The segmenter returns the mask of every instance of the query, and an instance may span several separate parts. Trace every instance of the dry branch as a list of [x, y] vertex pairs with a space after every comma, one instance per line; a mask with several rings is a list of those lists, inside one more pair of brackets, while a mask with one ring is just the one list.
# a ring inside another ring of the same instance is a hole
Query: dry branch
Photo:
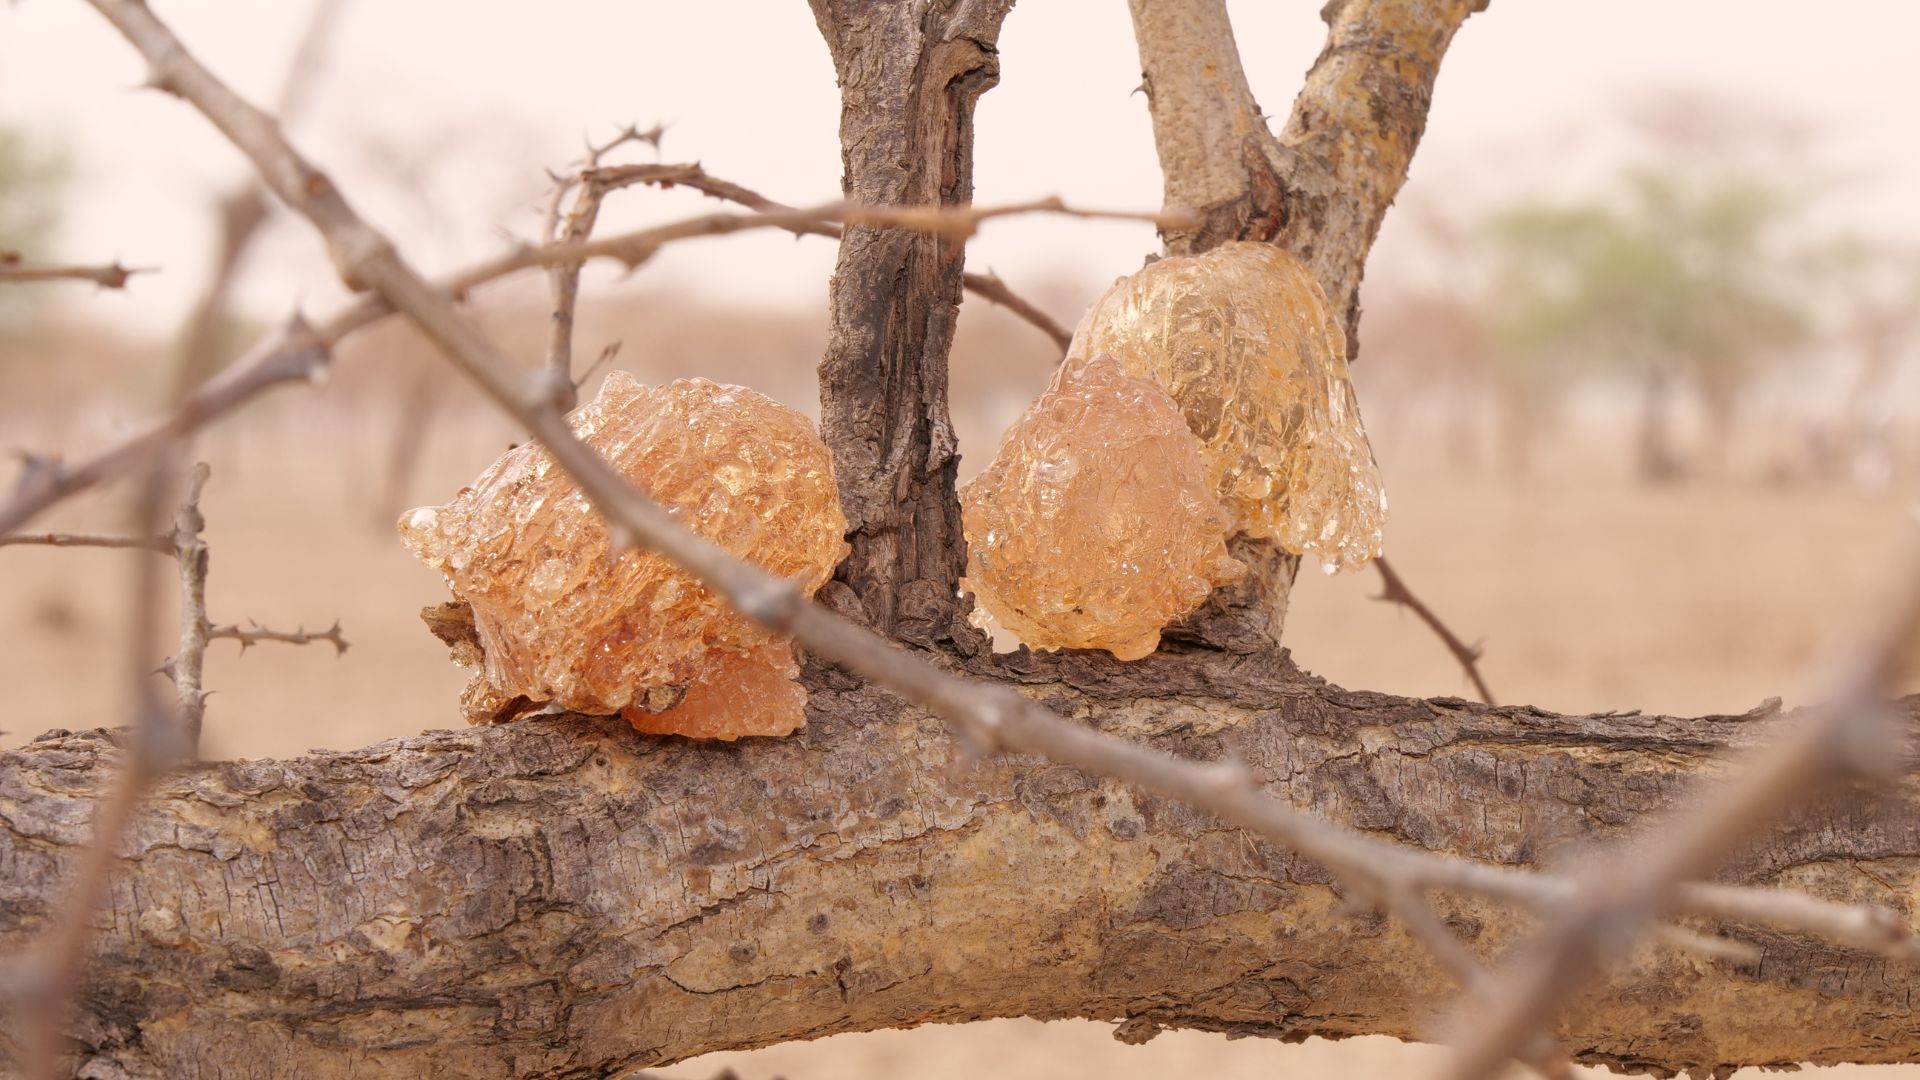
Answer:
[[101, 266], [26, 263], [16, 252], [0, 252], [0, 284], [45, 282], [67, 280], [91, 282], [104, 289], [122, 289], [133, 274], [156, 272], [153, 268], [129, 268], [117, 262]]
[[[184, 398], [216, 371], [220, 333], [224, 327], [237, 274], [269, 210], [266, 194], [252, 175], [217, 201], [219, 235], [213, 267], [180, 335], [175, 362], [174, 399]], [[284, 78], [275, 111], [285, 125], [294, 123], [311, 101], [313, 87], [325, 65], [332, 30], [345, 6], [345, 0], [317, 0]]]
[[150, 465], [180, 438], [275, 386], [296, 382], [317, 382], [325, 377], [330, 358], [326, 342], [298, 317], [243, 358], [208, 380], [167, 416], [72, 468], [52, 458], [28, 457], [11, 499], [0, 505], [0, 535], [10, 533], [53, 504], [104, 481], [123, 476]]
[[116, 549], [140, 549], [166, 555], [175, 555], [172, 535], [159, 535], [148, 537], [138, 537], [92, 534], [42, 533], [38, 534], [17, 534], [0, 536], [0, 547], [14, 546], [85, 547]]
[[[86, 844], [70, 873], [50, 878], [46, 885], [58, 890], [63, 900], [53, 908], [47, 929], [31, 950], [21, 950], [27, 985], [21, 994], [23, 1029], [15, 1032], [21, 1051], [17, 1056], [29, 1080], [58, 1080], [64, 1055], [63, 1034], [87, 969], [87, 956], [121, 846], [150, 785], [184, 754], [177, 724], [153, 693], [148, 667], [159, 627], [159, 576], [153, 563], [141, 559], [132, 593], [127, 671], [132, 729], [127, 754], [105, 795], [94, 805]], [[150, 464], [147, 479], [132, 509], [131, 532], [140, 537], [158, 534], [173, 473], [171, 454], [162, 454]], [[179, 512], [195, 512], [205, 467], [199, 466]], [[178, 551], [180, 536], [177, 524], [168, 545]]]
[[1910, 718], [1895, 713], [1885, 701], [1920, 658], [1920, 565], [1914, 565], [1883, 630], [1847, 658], [1847, 667], [1822, 705], [1801, 714], [1781, 739], [1737, 762], [1728, 777], [1705, 788], [1672, 813], [1580, 874], [1577, 901], [1523, 951], [1505, 978], [1459, 1016], [1457, 1030], [1465, 1032], [1460, 1051], [1441, 1074], [1451, 1080], [1475, 1080], [1492, 1075], [1534, 1033], [1550, 1027], [1565, 1001], [1623, 957], [1647, 926], [1678, 904], [1681, 882], [1715, 873], [1740, 847], [1777, 819], [1850, 782], [1889, 783], [1906, 774]]
[[[1018, 1015], [1136, 1020], [1130, 1034], [1183, 1026], [1265, 1036], [1428, 1035], [1454, 984], [1395, 924], [1358, 914], [1322, 867], [1150, 793], [1027, 757], [947, 768], [960, 744], [922, 710], [813, 666], [809, 728], [796, 737], [728, 748], [637, 736], [620, 721], [565, 717], [425, 736], [287, 761], [204, 764], [165, 780], [134, 830], [75, 1029], [100, 1075], [193, 1075], [417, 1077], [611, 1075], [719, 1049], [911, 1024]], [[1570, 879], [1526, 874], [1675, 805], [1728, 745], [1755, 739], [1755, 717], [1566, 716], [1339, 691], [1277, 664], [1197, 653], [1039, 671], [1048, 708], [1076, 723], [1202, 764], [1239, 756], [1265, 792], [1412, 850], [1446, 851], [1551, 891]], [[1764, 969], [1654, 950], [1570, 1026], [1565, 1045], [1582, 1062], [1678, 1069], [1800, 1060], [1900, 1061], [1920, 1056], [1907, 1031], [1917, 967], [1755, 926], [1702, 926], [1767, 951]], [[56, 735], [0, 758], [0, 956], [37, 939], [86, 840], [86, 816], [120, 754], [103, 735]], [[1771, 847], [1739, 859], [1729, 878], [1905, 904], [1920, 884], [1920, 809], [1910, 789], [1889, 805], [1849, 795], [1793, 820]], [[1497, 954], [1516, 932], [1502, 905], [1443, 897], [1439, 914], [1478, 957]]]
[[1489, 705], [1497, 703], [1477, 664], [1482, 654], [1478, 647], [1468, 645], [1453, 632], [1435, 612], [1412, 592], [1384, 556], [1373, 561], [1383, 582], [1383, 592], [1375, 599], [1407, 608], [1439, 638], [1473, 684], [1481, 700]]
[[[203, 384], [174, 413], [70, 470], [50, 458], [29, 458], [12, 500], [0, 506], [0, 535], [13, 531], [58, 501], [137, 468], [160, 449], [280, 383], [324, 379], [332, 347], [347, 336], [395, 312], [385, 296], [371, 296], [353, 304], [317, 328], [298, 318]], [[819, 208], [775, 214], [712, 214], [584, 243], [522, 247], [455, 274], [428, 288], [444, 297], [460, 298], [472, 289], [518, 272], [598, 257], [611, 258], [637, 266], [668, 243], [700, 237], [767, 228], [791, 229], [801, 223], [829, 224], [849, 220], [890, 223], [904, 229], [954, 233], [969, 233], [985, 220], [1030, 213], [1057, 213], [1075, 217], [1186, 221], [1180, 211], [1144, 212], [1076, 209], [1049, 199], [1008, 206], [937, 211], [830, 204]], [[540, 380], [541, 392], [548, 392], [559, 383]]]
[[[631, 124], [607, 143], [596, 146], [589, 142], [587, 155], [576, 172], [556, 183], [542, 236], [543, 243], [579, 243], [591, 235], [604, 196], [615, 188], [598, 180], [599, 165], [606, 155], [629, 143], [647, 143], [657, 149], [663, 132], [659, 125], [644, 133]], [[547, 367], [556, 389], [564, 382], [565, 390], [557, 390], [563, 408], [570, 410], [577, 401], [577, 389], [581, 382], [572, 374], [573, 332], [580, 276], [585, 260], [559, 262], [548, 268], [552, 307]], [[570, 193], [574, 196], [569, 207], [565, 199]]]
[[261, 642], [275, 642], [296, 645], [304, 645], [324, 642], [334, 646], [337, 655], [343, 655], [351, 647], [338, 620], [325, 631], [308, 632], [302, 626], [291, 632], [275, 631], [250, 620], [248, 626], [242, 627], [234, 624], [209, 626], [207, 633], [208, 640], [234, 640], [239, 642], [242, 652]]
[[[663, 187], [682, 186], [762, 212], [784, 212], [794, 209], [736, 183], [711, 176], [699, 163], [613, 166], [595, 169], [581, 179], [584, 185], [596, 185], [605, 192], [638, 182]], [[1018, 295], [999, 276], [965, 271], [961, 279], [966, 290], [1005, 308], [1047, 335], [1064, 352], [1071, 342], [1072, 333], [1035, 305]], [[839, 226], [820, 223], [805, 223], [787, 227], [796, 235], [816, 235], [838, 240], [844, 233]]]

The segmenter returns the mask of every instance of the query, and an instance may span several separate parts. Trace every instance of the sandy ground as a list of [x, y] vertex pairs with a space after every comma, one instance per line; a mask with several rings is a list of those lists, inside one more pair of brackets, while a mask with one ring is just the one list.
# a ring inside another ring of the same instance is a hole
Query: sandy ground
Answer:
[[[1387, 464], [1394, 511], [1388, 545], [1405, 578], [1466, 637], [1487, 643], [1485, 671], [1499, 697], [1563, 710], [1742, 711], [1770, 695], [1804, 696], [1817, 661], [1873, 607], [1900, 545], [1906, 509], [1900, 497], [1779, 488], [1737, 481], [1653, 491], [1613, 478], [1609, 470], [1520, 484], [1482, 477], [1433, 475], [1411, 461]], [[375, 508], [390, 423], [378, 416], [319, 413], [271, 404], [205, 445], [215, 473], [206, 501], [213, 555], [209, 605], [216, 620], [322, 627], [339, 617], [354, 645], [349, 654], [261, 645], [242, 658], [229, 643], [210, 655], [207, 752], [219, 756], [289, 755], [458, 724], [453, 700], [463, 679], [414, 615], [444, 592], [394, 541], [389, 508]], [[792, 1078], [1109, 1076], [1400, 1075], [1431, 1059], [1431, 1050], [1375, 1040], [1289, 1046], [1171, 1033], [1139, 1049], [1112, 1042], [1103, 1024], [1008, 1022], [861, 1035], [687, 1062], [669, 1074], [704, 1078], [725, 1063], [753, 1080], [776, 1074]], [[115, 725], [124, 717], [124, 600], [135, 554], [0, 549], [0, 684], [10, 687], [11, 744], [47, 728]], [[1287, 637], [1304, 666], [1343, 685], [1415, 694], [1469, 694], [1460, 672], [1415, 620], [1372, 600], [1373, 576], [1327, 578], [1308, 572], [1298, 588]], [[436, 436], [411, 494], [417, 502], [440, 501], [506, 443], [507, 429], [481, 424]], [[65, 509], [35, 527], [114, 527], [110, 502], [98, 499]], [[6, 443], [37, 445], [44, 434], [28, 423], [7, 434]], [[1917, 1070], [1875, 1070], [1873, 1075], [1920, 1075]]]

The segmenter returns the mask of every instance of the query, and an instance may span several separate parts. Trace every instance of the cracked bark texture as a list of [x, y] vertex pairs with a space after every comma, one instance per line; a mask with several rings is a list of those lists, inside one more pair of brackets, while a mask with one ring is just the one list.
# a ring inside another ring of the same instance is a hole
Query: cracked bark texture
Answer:
[[[722, 746], [638, 737], [616, 720], [561, 718], [424, 736], [295, 760], [204, 764], [165, 782], [127, 842], [74, 1026], [83, 1077], [599, 1077], [708, 1052], [885, 1027], [1019, 1015], [1117, 1020], [1126, 1039], [1172, 1025], [1289, 1038], [1376, 1033], [1414, 1039], [1454, 988], [1394, 923], [1348, 912], [1325, 871], [1183, 806], [1029, 759], [966, 766], [942, 723], [830, 670], [810, 668], [810, 727], [796, 737]], [[1753, 717], [1571, 716], [1350, 692], [1304, 677], [1282, 658], [1175, 651], [1125, 666], [1095, 656], [975, 658], [976, 673], [1023, 683], [1059, 713], [1192, 759], [1243, 756], [1269, 791], [1335, 820], [1415, 845], [1512, 865], [1552, 864], [1670, 804], [1719, 750], [1758, 731]], [[1920, 1058], [1912, 968], [1770, 932], [1733, 928], [1766, 951], [1757, 968], [1657, 950], [1578, 1008], [1561, 1037], [1580, 1060], [1641, 1069]], [[107, 735], [54, 733], [0, 758], [0, 949], [15, 956], [47, 927], [117, 753]], [[1911, 909], [1920, 881], [1920, 792], [1910, 780], [1896, 796], [1834, 798], [1737, 861], [1726, 877]], [[1485, 956], [1505, 945], [1522, 921], [1475, 901], [1444, 900], [1441, 913]]]
[[[829, 343], [820, 368], [822, 434], [832, 448], [853, 550], [823, 599], [896, 638], [924, 646], [944, 641], [956, 632], [956, 586], [966, 562], [955, 484], [958, 459], [947, 399], [948, 359], [962, 293], [964, 242], [953, 238], [875, 226], [853, 226], [845, 231], [831, 287]], [[953, 205], [972, 201], [973, 103], [998, 80], [997, 36], [1013, 0], [967, 0], [957, 3], [902, 3], [895, 0], [812, 0], [813, 11], [831, 52], [842, 96], [843, 192], [851, 202], [889, 205]]]

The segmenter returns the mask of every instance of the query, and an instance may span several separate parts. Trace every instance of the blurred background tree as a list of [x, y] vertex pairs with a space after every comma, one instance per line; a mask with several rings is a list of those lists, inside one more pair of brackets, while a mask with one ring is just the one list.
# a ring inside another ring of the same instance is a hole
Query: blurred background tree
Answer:
[[1580, 377], [1615, 376], [1638, 384], [1641, 396], [1636, 441], [1637, 471], [1648, 481], [1672, 480], [1693, 469], [1675, 444], [1672, 418], [1677, 393], [1694, 394], [1709, 426], [1703, 466], [1721, 467], [1746, 390], [1804, 340], [1812, 321], [1811, 295], [1800, 275], [1804, 262], [1789, 255], [1804, 200], [1790, 189], [1763, 177], [1698, 176], [1676, 167], [1635, 166], [1622, 173], [1609, 197], [1568, 204], [1520, 204], [1492, 215], [1486, 234], [1495, 269], [1492, 275], [1491, 346], [1500, 381], [1527, 401], [1527, 411], [1542, 415], [1563, 390]]

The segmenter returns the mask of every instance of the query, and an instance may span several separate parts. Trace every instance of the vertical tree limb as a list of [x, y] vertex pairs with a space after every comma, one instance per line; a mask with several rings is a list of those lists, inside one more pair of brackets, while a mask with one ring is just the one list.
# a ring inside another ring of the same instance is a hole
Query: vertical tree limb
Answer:
[[[1162, 230], [1169, 253], [1194, 254], [1232, 240], [1270, 241], [1286, 247], [1309, 265], [1336, 310], [1343, 312], [1350, 357], [1357, 356], [1358, 289], [1364, 264], [1385, 213], [1401, 186], [1423, 130], [1440, 61], [1458, 26], [1486, 0], [1333, 0], [1322, 12], [1330, 27], [1327, 45], [1309, 73], [1282, 136], [1274, 138], [1249, 86], [1223, 0], [1129, 0], [1167, 201], [1198, 213], [1199, 226]], [[1219, 591], [1178, 633], [1228, 651], [1243, 651], [1261, 636], [1278, 642], [1299, 558], [1266, 541], [1242, 540], [1234, 553], [1253, 568], [1243, 581]]]
[[[950, 238], [858, 224], [846, 229], [831, 288], [829, 343], [820, 367], [822, 432], [832, 451], [853, 550], [826, 595], [892, 637], [926, 646], [956, 632], [956, 585], [966, 562], [955, 484], [958, 458], [947, 398], [948, 362], [962, 289], [963, 245]], [[999, 78], [995, 42], [1012, 0], [925, 7], [879, 0], [811, 0], [816, 19], [832, 53], [842, 97], [843, 194], [852, 202], [890, 205], [957, 204], [972, 198], [973, 104]]]
[[1285, 208], [1279, 240], [1309, 264], [1337, 309], [1343, 311], [1350, 357], [1358, 356], [1359, 289], [1366, 259], [1386, 213], [1403, 184], [1426, 124], [1441, 63], [1456, 32], [1470, 15], [1486, 8], [1489, 0], [1330, 0], [1322, 12], [1330, 30], [1325, 46], [1309, 72], [1277, 145]]

